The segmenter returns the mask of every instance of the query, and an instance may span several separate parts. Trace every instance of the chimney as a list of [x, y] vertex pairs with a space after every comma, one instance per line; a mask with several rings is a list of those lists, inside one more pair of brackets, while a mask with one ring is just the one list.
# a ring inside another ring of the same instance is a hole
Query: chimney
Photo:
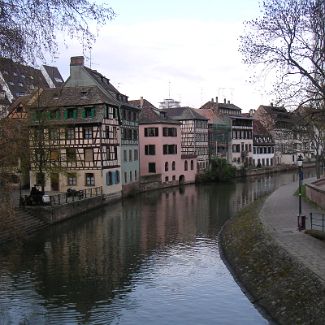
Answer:
[[226, 98], [224, 98], [224, 104], [226, 104]]
[[74, 56], [76, 57], [71, 57], [70, 64], [70, 66], [84, 66], [84, 57], [82, 56]]
[[140, 108], [143, 108], [143, 102], [144, 104], [143, 96], [141, 96], [140, 99]]
[[217, 105], [218, 103], [218, 97], [215, 98]]
[[214, 98], [211, 98], [211, 102], [213, 103], [214, 102]]
[[228, 104], [230, 104], [230, 100], [228, 100]]
[[273, 107], [273, 102], [272, 103], [271, 101], [270, 106]]

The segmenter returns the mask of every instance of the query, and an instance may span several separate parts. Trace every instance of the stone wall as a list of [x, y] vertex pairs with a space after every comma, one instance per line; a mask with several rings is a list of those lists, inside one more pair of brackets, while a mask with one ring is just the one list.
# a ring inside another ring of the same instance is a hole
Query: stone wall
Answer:
[[220, 248], [222, 256], [231, 271], [256, 306], [266, 314], [269, 319], [281, 324], [324, 324], [325, 314], [325, 284], [313, 273], [302, 265], [277, 244], [264, 228], [258, 216], [263, 201], [259, 200], [240, 212], [237, 217], [227, 222], [220, 233]]
[[306, 194], [307, 198], [322, 208], [325, 209], [325, 178], [318, 180], [310, 184], [306, 184]]
[[77, 215], [109, 203], [120, 199], [121, 197], [120, 195], [108, 196], [101, 196], [80, 200], [60, 205], [48, 206], [34, 206], [26, 207], [26, 210], [31, 214], [45, 221], [50, 224], [52, 224], [63, 221]]

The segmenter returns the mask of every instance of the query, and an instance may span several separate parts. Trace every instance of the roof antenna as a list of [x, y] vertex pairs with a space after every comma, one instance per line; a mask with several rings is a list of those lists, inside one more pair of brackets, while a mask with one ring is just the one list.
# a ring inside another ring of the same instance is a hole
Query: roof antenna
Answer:
[[170, 95], [171, 88], [170, 90], [171, 84], [170, 80], [168, 83], [169, 83], [169, 98], [168, 96], [169, 100], [171, 98]]

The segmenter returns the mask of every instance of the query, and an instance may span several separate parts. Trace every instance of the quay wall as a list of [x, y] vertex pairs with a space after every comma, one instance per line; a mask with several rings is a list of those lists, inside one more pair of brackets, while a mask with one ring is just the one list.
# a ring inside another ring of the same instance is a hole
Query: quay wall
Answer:
[[325, 209], [325, 178], [323, 178], [309, 184], [306, 184], [306, 195], [308, 199], [316, 204], [320, 207], [324, 209]]
[[323, 324], [325, 317], [325, 285], [313, 272], [308, 269], [281, 247], [277, 243], [263, 226], [258, 215], [264, 200], [259, 200], [238, 213], [238, 215], [227, 222], [220, 233], [220, 249], [223, 260], [228, 267], [243, 290], [255, 305], [269, 320], [279, 324]]

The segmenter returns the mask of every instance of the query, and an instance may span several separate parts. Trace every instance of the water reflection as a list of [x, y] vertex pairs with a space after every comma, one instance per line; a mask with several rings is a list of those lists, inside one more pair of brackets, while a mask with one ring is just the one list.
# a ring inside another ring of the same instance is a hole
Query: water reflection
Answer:
[[296, 180], [295, 172], [279, 175], [271, 175], [234, 183], [197, 186], [190, 186], [146, 193], [138, 197], [113, 204], [60, 225], [35, 237], [32, 242], [22, 248], [8, 247], [0, 253], [0, 324], [125, 324], [209, 324], [216, 319], [223, 324], [262, 324], [266, 322], [250, 303], [233, 280], [220, 258], [218, 248], [218, 232], [225, 221], [243, 206], [280, 185]]

